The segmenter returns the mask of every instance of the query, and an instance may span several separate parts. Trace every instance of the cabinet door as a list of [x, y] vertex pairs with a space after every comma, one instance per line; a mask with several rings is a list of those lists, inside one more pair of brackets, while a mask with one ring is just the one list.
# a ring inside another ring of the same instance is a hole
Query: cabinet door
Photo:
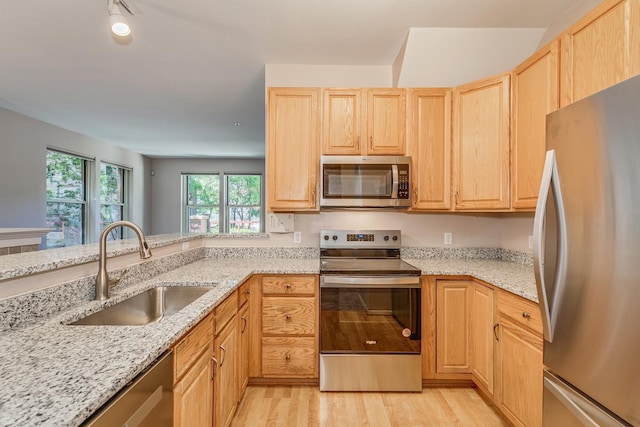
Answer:
[[450, 189], [451, 163], [450, 155], [451, 149], [451, 91], [447, 89], [411, 89], [409, 93], [409, 137], [408, 154], [412, 159], [412, 185], [413, 191], [412, 209], [418, 210], [427, 209], [449, 209], [451, 205]]
[[474, 381], [482, 387], [491, 395], [493, 395], [494, 389], [494, 341], [493, 337], [494, 315], [494, 293], [492, 289], [478, 283], [474, 283], [471, 293], [471, 343], [470, 348], [472, 364], [472, 372]]
[[640, 72], [640, 33], [638, 29], [640, 18], [640, 3], [636, 0], [606, 0], [570, 28], [562, 38], [562, 59], [561, 107], [567, 105], [621, 81]]
[[240, 310], [238, 314], [238, 325], [239, 343], [239, 354], [238, 359], [239, 363], [238, 370], [238, 379], [237, 383], [238, 391], [237, 400], [240, 401], [248, 383], [249, 377], [250, 344], [250, 319], [249, 304], [245, 304]]
[[455, 210], [486, 210], [505, 209], [509, 207], [509, 177], [510, 75], [503, 75], [458, 87], [453, 91], [454, 107], [453, 111], [454, 129], [454, 148], [453, 171], [455, 195]]
[[468, 281], [438, 280], [436, 284], [436, 346], [437, 350], [436, 359], [436, 368], [438, 373], [468, 373], [472, 370], [469, 354], [469, 321], [470, 303], [469, 290], [473, 283]]
[[535, 334], [504, 317], [500, 316], [499, 321], [497, 369], [498, 389], [498, 406], [508, 419], [517, 426], [538, 427], [542, 425], [543, 366], [543, 341], [541, 336]]
[[323, 132], [322, 153], [326, 155], [359, 155], [361, 151], [361, 141], [364, 137], [362, 126], [362, 120], [364, 116], [361, 89], [323, 89], [323, 105], [322, 126]]
[[237, 378], [236, 367], [237, 338], [236, 333], [237, 330], [235, 321], [231, 321], [216, 338], [216, 348], [215, 352], [218, 365], [215, 377], [215, 391], [214, 402], [215, 406], [214, 419], [214, 423], [215, 427], [225, 427], [229, 425], [233, 417], [237, 402], [236, 395], [236, 382]]
[[174, 387], [173, 393], [174, 399], [174, 427], [211, 427], [213, 420], [213, 381], [212, 377], [213, 371], [211, 356], [210, 351], [205, 351], [184, 377]]
[[372, 155], [404, 155], [406, 147], [406, 93], [405, 89], [367, 89], [367, 137], [365, 154]]
[[266, 172], [269, 209], [293, 211], [300, 210], [317, 210], [316, 198], [317, 178], [319, 163], [319, 89], [270, 88], [269, 92]]
[[516, 209], [535, 209], [545, 159], [546, 115], [558, 109], [559, 103], [559, 44], [557, 40], [543, 48], [513, 71], [513, 83], [512, 135], [511, 162], [512, 207]]

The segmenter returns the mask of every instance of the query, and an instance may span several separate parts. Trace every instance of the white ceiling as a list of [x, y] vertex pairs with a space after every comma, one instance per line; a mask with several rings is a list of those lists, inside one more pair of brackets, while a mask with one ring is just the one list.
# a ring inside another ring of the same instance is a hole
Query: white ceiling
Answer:
[[153, 157], [264, 157], [264, 64], [391, 65], [396, 57], [410, 27], [547, 28], [555, 18], [583, 0], [211, 0], [126, 0], [134, 8], [135, 16], [127, 16], [133, 32], [125, 44], [116, 40], [108, 28], [107, 0], [3, 0], [0, 16], [0, 106], [97, 139], [107, 141]]

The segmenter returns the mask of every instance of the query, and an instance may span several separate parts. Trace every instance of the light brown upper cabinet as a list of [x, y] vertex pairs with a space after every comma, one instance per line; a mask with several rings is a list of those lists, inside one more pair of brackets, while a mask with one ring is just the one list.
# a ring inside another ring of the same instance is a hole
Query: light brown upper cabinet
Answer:
[[531, 210], [535, 209], [545, 157], [545, 141], [546, 115], [558, 109], [559, 103], [559, 42], [555, 40], [540, 50], [516, 68], [512, 75], [513, 99], [511, 129], [511, 182], [512, 208]]
[[570, 28], [561, 38], [561, 58], [562, 70], [561, 93], [561, 106], [567, 105], [621, 81], [640, 72], [640, 0], [606, 0]]
[[500, 75], [454, 88], [453, 95], [453, 183], [456, 210], [504, 210], [509, 208], [509, 158], [510, 152], [509, 139], [510, 117], [510, 75]]
[[451, 206], [450, 184], [451, 168], [451, 89], [410, 89], [408, 94], [409, 100], [408, 106], [409, 140], [407, 153], [412, 159], [412, 209], [417, 210], [429, 209], [446, 210]]
[[322, 153], [328, 155], [401, 155], [405, 154], [406, 136], [406, 89], [323, 89], [323, 105], [322, 126], [323, 132]]
[[266, 165], [268, 209], [276, 211], [310, 211], [317, 210], [317, 179], [319, 164], [320, 124], [320, 90], [313, 88], [270, 88], [268, 92], [268, 120], [266, 156]]
[[323, 89], [323, 107], [322, 126], [323, 132], [322, 153], [329, 155], [359, 155], [361, 151], [361, 144], [366, 138], [366, 129], [362, 125], [364, 113], [362, 89]]

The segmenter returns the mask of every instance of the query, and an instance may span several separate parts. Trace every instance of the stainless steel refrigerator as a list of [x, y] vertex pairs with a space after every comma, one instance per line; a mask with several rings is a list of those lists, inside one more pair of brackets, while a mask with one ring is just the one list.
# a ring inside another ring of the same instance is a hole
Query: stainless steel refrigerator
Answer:
[[548, 115], [546, 135], [547, 155], [534, 222], [534, 268], [544, 326], [544, 426], [640, 426], [640, 76], [625, 81]]

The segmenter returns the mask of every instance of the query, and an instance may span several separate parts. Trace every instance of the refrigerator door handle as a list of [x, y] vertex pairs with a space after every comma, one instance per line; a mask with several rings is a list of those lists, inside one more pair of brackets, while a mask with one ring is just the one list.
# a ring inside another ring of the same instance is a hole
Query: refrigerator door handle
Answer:
[[[534, 271], [542, 316], [544, 337], [549, 342], [553, 341], [554, 330], [557, 314], [556, 308], [559, 303], [566, 280], [567, 242], [566, 220], [554, 150], [549, 150], [546, 155], [544, 167], [534, 220], [533, 235], [533, 247]], [[544, 226], [549, 190], [555, 204], [555, 213], [557, 220], [557, 258], [554, 264], [556, 268], [550, 294], [545, 281], [545, 264], [543, 254], [543, 240]]]
[[619, 421], [604, 411], [577, 392], [573, 390], [566, 385], [549, 372], [545, 372], [543, 381], [545, 389], [552, 393], [565, 408], [578, 420], [585, 426], [592, 427], [623, 427], [626, 425]]

